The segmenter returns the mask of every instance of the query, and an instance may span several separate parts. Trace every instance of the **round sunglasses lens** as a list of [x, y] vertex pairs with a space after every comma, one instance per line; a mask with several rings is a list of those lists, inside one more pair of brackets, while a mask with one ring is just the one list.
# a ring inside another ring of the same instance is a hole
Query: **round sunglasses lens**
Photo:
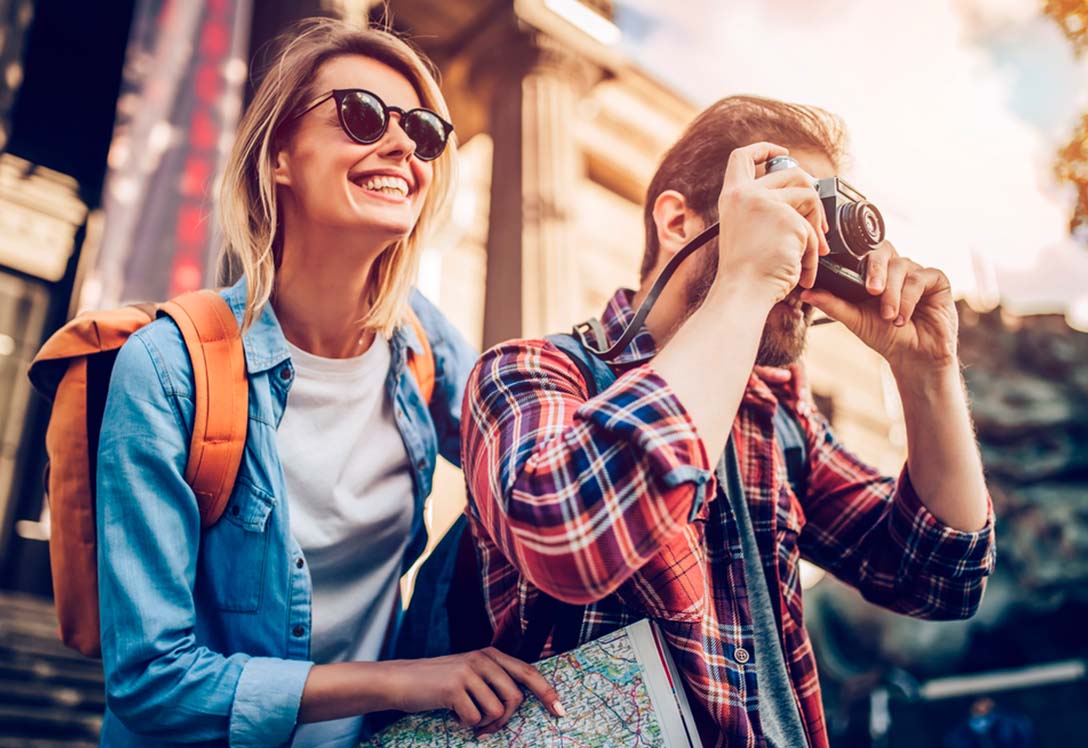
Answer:
[[416, 146], [416, 156], [422, 160], [433, 160], [441, 154], [446, 144], [447, 132], [443, 121], [436, 115], [430, 112], [422, 110], [414, 110], [401, 123], [406, 134], [412, 139]]
[[372, 96], [363, 93], [355, 92], [343, 97], [340, 111], [343, 123], [351, 136], [365, 143], [370, 143], [379, 139], [386, 129], [386, 114], [381, 102]]

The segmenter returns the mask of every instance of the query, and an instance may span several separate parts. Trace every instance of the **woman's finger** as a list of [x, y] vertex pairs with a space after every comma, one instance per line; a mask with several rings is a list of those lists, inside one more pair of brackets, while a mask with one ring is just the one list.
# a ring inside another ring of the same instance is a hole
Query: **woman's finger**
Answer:
[[554, 716], [563, 717], [566, 713], [560, 701], [558, 694], [548, 681], [532, 666], [508, 655], [494, 648], [488, 648], [482, 651], [494, 660], [516, 681], [527, 687]]
[[505, 712], [502, 702], [490, 686], [481, 675], [477, 674], [468, 678], [465, 685], [466, 690], [479, 709], [481, 717], [474, 727], [481, 728], [487, 727], [501, 718]]
[[493, 671], [489, 671], [483, 675], [484, 679], [502, 703], [504, 710], [501, 716], [489, 725], [481, 733], [495, 732], [505, 726], [524, 701], [524, 695], [521, 689], [504, 669], [496, 663]]
[[470, 696], [467, 690], [462, 689], [454, 697], [450, 708], [453, 710], [462, 724], [469, 727], [473, 727], [479, 724], [482, 716], [474, 701]]

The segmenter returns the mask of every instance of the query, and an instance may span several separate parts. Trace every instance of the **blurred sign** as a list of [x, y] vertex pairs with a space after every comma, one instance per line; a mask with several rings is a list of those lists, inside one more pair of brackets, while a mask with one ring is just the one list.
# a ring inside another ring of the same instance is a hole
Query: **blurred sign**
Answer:
[[210, 260], [219, 248], [212, 215], [211, 187], [231, 145], [241, 106], [242, 85], [245, 79], [251, 0], [195, 0], [183, 3], [158, 0], [138, 0], [130, 38], [104, 195], [105, 223], [97, 260], [84, 287], [80, 306], [111, 306], [130, 299], [158, 299], [200, 287], [213, 276]]
[[52, 170], [36, 166], [23, 159], [6, 153], [0, 155], [0, 264], [54, 283], [62, 278], [73, 251], [75, 234], [84, 221], [87, 209], [77, 194], [78, 185], [73, 178]]

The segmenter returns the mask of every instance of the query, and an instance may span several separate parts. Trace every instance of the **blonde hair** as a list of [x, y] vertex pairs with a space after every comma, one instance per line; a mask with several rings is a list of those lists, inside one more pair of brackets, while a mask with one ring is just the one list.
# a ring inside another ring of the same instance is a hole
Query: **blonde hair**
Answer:
[[[299, 21], [273, 42], [269, 67], [239, 125], [232, 151], [226, 163], [218, 197], [218, 217], [224, 240], [219, 276], [243, 273], [249, 282], [242, 330], [247, 330], [273, 296], [282, 233], [273, 170], [277, 149], [291, 133], [292, 119], [302, 106], [325, 92], [313, 90], [318, 71], [325, 62], [344, 55], [360, 55], [380, 61], [405, 76], [415, 89], [422, 105], [450, 120], [433, 63], [404, 40], [382, 28], [356, 28], [336, 19], [318, 18]], [[404, 318], [413, 281], [416, 276], [422, 243], [432, 225], [441, 217], [450, 197], [456, 154], [452, 138], [442, 155], [433, 162], [433, 180], [419, 217], [408, 236], [386, 249], [374, 264], [367, 287], [369, 310], [360, 323], [365, 328], [389, 336]]]

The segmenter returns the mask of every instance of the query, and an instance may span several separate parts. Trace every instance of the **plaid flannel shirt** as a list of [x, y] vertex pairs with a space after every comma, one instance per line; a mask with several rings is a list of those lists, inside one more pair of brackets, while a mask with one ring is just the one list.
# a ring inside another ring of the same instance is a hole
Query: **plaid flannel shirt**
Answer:
[[[615, 363], [626, 370], [611, 387], [590, 399], [579, 371], [563, 353], [545, 340], [515, 340], [486, 351], [469, 378], [463, 410], [463, 464], [470, 497], [469, 523], [477, 543], [489, 616], [498, 636], [509, 627], [526, 628], [525, 612], [539, 590], [564, 601], [587, 605], [579, 639], [586, 642], [648, 615], [659, 623], [671, 647], [705, 731], [709, 721], [716, 745], [762, 748], [752, 624], [736, 520], [719, 492], [706, 451], [683, 404], [653, 368], [654, 342], [644, 328]], [[994, 561], [992, 516], [978, 533], [957, 531], [936, 520], [915, 493], [905, 467], [898, 480], [878, 474], [839, 444], [796, 371], [790, 384], [771, 388], [753, 373], [732, 431], [752, 520], [780, 632], [787, 669], [811, 748], [825, 748], [828, 739], [812, 648], [803, 625], [799, 559], [805, 557], [858, 589], [866, 599], [904, 614], [933, 619], [961, 619], [975, 612]], [[772, 434], [775, 407], [794, 409], [808, 440], [806, 495], [795, 496], [789, 485], [783, 455]], [[601, 319], [611, 342], [633, 316], [629, 291], [618, 291]]]

